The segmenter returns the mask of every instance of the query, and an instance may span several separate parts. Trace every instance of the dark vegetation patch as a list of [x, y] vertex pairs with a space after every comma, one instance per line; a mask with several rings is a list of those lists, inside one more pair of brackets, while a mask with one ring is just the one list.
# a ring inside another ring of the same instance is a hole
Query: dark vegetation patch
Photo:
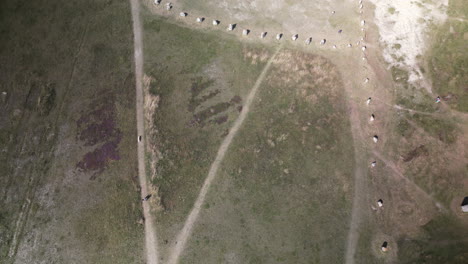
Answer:
[[199, 77], [198, 78], [194, 78], [190, 89], [191, 95], [188, 106], [188, 111], [193, 112], [194, 112], [197, 107], [202, 103], [214, 97], [220, 93], [220, 90], [218, 89], [211, 91], [207, 94], [199, 96], [201, 93], [210, 87], [214, 85], [214, 80], [210, 80], [204, 81], [203, 78]]
[[242, 102], [242, 98], [241, 97], [236, 95], [236, 96], [233, 97], [230, 101], [231, 104], [240, 104]]
[[209, 94], [201, 96], [201, 98], [193, 98], [192, 96], [190, 103], [189, 101], [188, 109], [190, 112], [194, 112], [196, 107], [200, 105], [202, 103], [214, 97], [220, 93], [220, 90], [216, 89], [218, 90], [211, 91]]
[[224, 115], [220, 117], [216, 117], [218, 115], [227, 111], [231, 106], [235, 106], [242, 103], [242, 98], [236, 94], [229, 102], [224, 102], [218, 103], [212, 106], [205, 106], [205, 108], [195, 113], [196, 108], [197, 108], [203, 103], [210, 99], [214, 98], [222, 92], [218, 89], [209, 89], [214, 86], [215, 82], [214, 80], [208, 80], [204, 81], [202, 77], [198, 77], [193, 79], [190, 90], [191, 94], [188, 105], [188, 111], [193, 112], [194, 114], [192, 119], [189, 122], [189, 126], [193, 126], [197, 125], [203, 127], [210, 118], [215, 117], [214, 119], [209, 121], [209, 123], [220, 124], [226, 122], [228, 119], [228, 115]]
[[84, 142], [84, 146], [94, 146], [100, 144], [94, 151], [86, 153], [80, 162], [77, 163], [77, 168], [84, 172], [94, 172], [90, 179], [95, 179], [108, 165], [111, 160], [120, 160], [118, 146], [122, 138], [122, 133], [117, 127], [116, 122], [115, 103], [111, 96], [103, 100], [95, 100], [94, 105], [100, 106], [96, 109], [88, 113], [83, 113], [76, 123], [78, 128], [77, 133], [77, 139]]
[[214, 80], [209, 80], [205, 81], [204, 82], [202, 77], [198, 77], [193, 80], [190, 90], [193, 98], [197, 97], [200, 93], [206, 89], [214, 84]]
[[396, 129], [401, 136], [404, 137], [408, 138], [413, 134], [414, 130], [414, 129], [411, 125], [406, 119], [402, 118], [400, 119], [399, 119], [397, 124], [396, 125]]
[[409, 75], [408, 72], [402, 69], [395, 66], [394, 65], [391, 69], [391, 71], [392, 77], [394, 81], [400, 84], [406, 85], [409, 79]]
[[421, 145], [412, 150], [410, 152], [403, 156], [403, 162], [408, 162], [416, 158], [417, 158], [422, 155], [428, 155], [428, 149], [423, 145]]
[[97, 104], [98, 108], [87, 113], [83, 113], [76, 123], [78, 128], [77, 139], [83, 141], [85, 146], [93, 146], [100, 142], [104, 142], [110, 139], [115, 138], [119, 138], [121, 133], [119, 129], [116, 128], [115, 111], [115, 106], [113, 100], [106, 100], [96, 101], [92, 106]]
[[195, 114], [190, 122], [190, 126], [196, 125], [200, 125], [202, 126], [205, 124], [206, 120], [218, 114], [227, 110], [231, 105], [230, 103], [226, 102], [222, 102], [201, 111]]
[[84, 172], [93, 171], [93, 174], [90, 179], [94, 180], [100, 173], [102, 173], [107, 166], [110, 160], [120, 160], [120, 157], [118, 149], [118, 144], [120, 141], [120, 139], [104, 143], [104, 144], [95, 150], [91, 152], [86, 153], [82, 160], [76, 166]]
[[213, 123], [215, 123], [219, 125], [220, 124], [224, 123], [228, 120], [228, 116], [226, 115], [222, 115], [224, 116], [217, 117], [210, 121]]

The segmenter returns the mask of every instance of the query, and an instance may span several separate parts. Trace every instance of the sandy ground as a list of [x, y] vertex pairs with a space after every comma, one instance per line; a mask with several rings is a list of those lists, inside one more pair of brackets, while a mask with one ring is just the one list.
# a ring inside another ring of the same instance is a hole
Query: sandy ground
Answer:
[[[410, 74], [409, 81], [415, 83], [423, 81], [424, 77], [420, 69], [418, 57], [424, 55], [427, 47], [426, 43], [429, 26], [441, 23], [445, 21], [447, 17], [445, 13], [448, 5], [448, 0], [440, 0], [433, 3], [426, 1], [419, 1], [395, 0], [391, 1], [385, 0], [370, 0], [375, 6], [375, 22], [379, 29], [381, 45], [384, 47], [383, 51], [383, 55], [386, 61], [391, 65], [403, 67], [409, 70]], [[431, 92], [430, 87], [426, 87]]]
[[[136, 87], [137, 130], [139, 136], [142, 135], [142, 140], [138, 142], [138, 172], [142, 199], [148, 194], [147, 180], [145, 168], [145, 161], [144, 144], [145, 140], [144, 131], [144, 102], [142, 82], [143, 74], [143, 59], [142, 36], [139, 2], [138, 0], [130, 0], [132, 13], [134, 40], [135, 71]], [[158, 264], [158, 254], [156, 234], [155, 229], [153, 226], [153, 218], [150, 211], [150, 204], [143, 201], [143, 209], [145, 220], [145, 239], [147, 264]]]
[[[164, 1], [159, 5], [154, 5], [152, 0], [145, 0], [144, 4], [155, 14], [170, 18], [177, 22], [193, 28], [217, 30], [229, 34], [237, 35], [243, 41], [261, 42], [269, 45], [278, 41], [274, 38], [280, 33], [284, 35], [280, 41], [297, 46], [305, 46], [304, 42], [311, 36], [313, 44], [306, 46], [312, 49], [333, 49], [334, 44], [339, 49], [346, 49], [349, 43], [356, 44], [356, 36], [359, 32], [356, 3], [348, 1], [339, 4], [327, 1], [323, 2], [319, 5], [313, 2], [303, 0], [295, 2], [258, 0], [254, 1], [235, 1], [231, 0], [219, 1], [191, 1], [181, 0], [171, 1], [173, 7], [170, 11], [166, 10]], [[250, 29], [249, 36], [242, 36], [242, 29]], [[228, 24], [236, 24], [235, 30], [227, 31]], [[206, 20], [200, 24], [196, 22], [196, 17], [202, 17]], [[259, 37], [262, 32], [268, 32], [267, 36], [263, 40]], [[214, 19], [221, 21], [218, 26], [211, 25]], [[298, 34], [298, 38], [295, 42], [290, 39], [294, 34]], [[187, 17], [181, 17], [179, 12], [187, 12]], [[326, 39], [325, 45], [320, 45], [321, 39]], [[342, 29], [342, 33], [338, 33], [338, 29]]]

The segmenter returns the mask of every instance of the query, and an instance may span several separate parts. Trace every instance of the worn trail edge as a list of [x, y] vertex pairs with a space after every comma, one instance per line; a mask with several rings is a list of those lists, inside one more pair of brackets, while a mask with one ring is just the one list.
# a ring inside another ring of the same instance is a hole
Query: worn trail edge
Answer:
[[[137, 131], [139, 136], [143, 136], [141, 140], [138, 144], [138, 172], [142, 198], [148, 193], [147, 184], [147, 180], [145, 168], [144, 153], [145, 140], [144, 131], [144, 112], [142, 80], [143, 74], [143, 60], [142, 37], [139, 2], [138, 0], [130, 0], [133, 24], [134, 44], [135, 73], [136, 85], [136, 103], [137, 125]], [[158, 264], [158, 253], [156, 235], [153, 225], [153, 219], [150, 210], [150, 204], [145, 202], [143, 205], [143, 210], [145, 221], [145, 234], [146, 256], [146, 263], [151, 264]]]
[[[358, 108], [355, 102], [350, 102], [350, 117], [351, 129], [354, 145], [355, 166], [354, 177], [354, 194], [353, 198], [351, 219], [346, 246], [345, 259], [345, 264], [354, 264], [354, 259], [359, 237], [359, 229], [363, 218], [365, 218], [364, 213], [364, 205], [366, 201], [366, 180], [367, 174], [365, 169], [365, 157], [363, 147], [359, 143], [364, 140], [359, 117]], [[349, 97], [350, 94], [349, 87], [345, 85]]]
[[211, 165], [208, 175], [204, 183], [192, 209], [181, 231], [177, 236], [176, 243], [170, 254], [168, 264], [174, 264], [178, 263], [179, 258], [184, 249], [185, 245], [193, 230], [194, 224], [198, 217], [199, 213], [208, 191], [220, 165], [224, 158], [225, 154], [238, 131], [246, 118], [259, 87], [264, 79], [274, 59], [282, 47], [280, 45], [271, 57], [263, 69], [256, 82], [248, 95], [242, 111], [219, 148], [215, 159]]

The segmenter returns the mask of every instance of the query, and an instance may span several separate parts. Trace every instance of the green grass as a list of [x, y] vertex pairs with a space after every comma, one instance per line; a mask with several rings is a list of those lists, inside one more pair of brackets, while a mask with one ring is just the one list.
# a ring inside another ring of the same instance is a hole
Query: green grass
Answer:
[[466, 240], [467, 235], [466, 228], [452, 217], [444, 215], [445, 216], [440, 216], [432, 220], [423, 227], [424, 233], [417, 238], [409, 240], [403, 239], [398, 242], [399, 246], [399, 263], [412, 263], [417, 264], [421, 263], [430, 264], [447, 263], [460, 264], [468, 262], [468, 255], [466, 251], [468, 244]]
[[[350, 134], [350, 125], [347, 117], [341, 82], [332, 65], [319, 57], [286, 51], [293, 54], [291, 61], [299, 60], [297, 73], [307, 69], [308, 75], [300, 76], [294, 71], [296, 65], [275, 65], [263, 85], [247, 119], [232, 144], [206, 201], [209, 207], [203, 209], [182, 263], [220, 263], [234, 261], [241, 263], [343, 263], [351, 205], [354, 157]], [[327, 76], [314, 72], [314, 66], [326, 72]], [[208, 246], [199, 241], [210, 241]], [[281, 78], [287, 78], [293, 81], [286, 81]], [[322, 77], [327, 81], [320, 81]]]
[[82, 246], [86, 253], [86, 259], [91, 263], [143, 263], [143, 259], [142, 254], [134, 254], [132, 251], [142, 252], [143, 243], [140, 242], [144, 232], [143, 225], [138, 225], [137, 223], [142, 215], [140, 208], [134, 206], [130, 201], [134, 202], [138, 201], [139, 196], [127, 180], [123, 179], [116, 179], [109, 182], [111, 188], [107, 188], [107, 194], [105, 199], [85, 210], [77, 216], [73, 227], [78, 239], [87, 243]]
[[396, 130], [401, 137], [410, 137], [411, 135], [414, 131], [414, 129], [407, 120], [403, 119], [399, 119], [396, 125]]
[[371, 221], [367, 220], [366, 222], [362, 223], [360, 228], [359, 235], [358, 244], [356, 248], [355, 259], [357, 263], [367, 264], [382, 263], [373, 253], [373, 249], [377, 248], [377, 245], [373, 244], [373, 237], [378, 230], [375, 226]]
[[432, 112], [436, 110], [436, 105], [434, 102], [435, 99], [430, 96], [427, 91], [422, 88], [418, 88], [408, 83], [409, 75], [407, 71], [403, 69], [393, 66], [391, 69], [392, 78], [399, 87], [396, 91], [396, 104], [402, 106], [406, 108], [415, 110], [428, 112]]
[[412, 117], [413, 120], [430, 135], [436, 138], [445, 143], [450, 144], [454, 143], [456, 141], [457, 137], [456, 125], [454, 121], [447, 118], [438, 118], [425, 115], [418, 114], [414, 114]]
[[[289, 68], [278, 69], [271, 76], [283, 77], [295, 80], [293, 84], [282, 85], [283, 80], [266, 80], [258, 93], [262, 101], [254, 104], [252, 111], [227, 154], [225, 163], [217, 176], [221, 179], [228, 178], [229, 191], [219, 192], [219, 185], [214, 186], [211, 192], [227, 199], [222, 201], [209, 199], [203, 206], [203, 210], [215, 212], [213, 217], [222, 218], [212, 225], [202, 218], [196, 225], [209, 226], [208, 235], [195, 230], [196, 234], [191, 241], [201, 250], [190, 262], [223, 262], [223, 255], [228, 253], [231, 247], [245, 253], [245, 263], [269, 260], [275, 262], [304, 261], [310, 257], [316, 261], [340, 261], [343, 257], [349, 214], [353, 159], [347, 116], [339, 78], [335, 68], [326, 60], [311, 56], [309, 64], [310, 69], [316, 66], [332, 75], [309, 74], [297, 78]], [[155, 125], [153, 142], [161, 153], [154, 184], [158, 187], [164, 209], [157, 216], [158, 235], [162, 251], [167, 253], [190, 210], [221, 142], [238, 114], [238, 107], [243, 105], [246, 95], [253, 85], [266, 61], [252, 64], [252, 59], [244, 57], [249, 53], [269, 55], [270, 51], [254, 46], [239, 43], [234, 39], [215, 32], [195, 31], [172, 24], [164, 19], [144, 13], [145, 37], [145, 72], [151, 77], [150, 92], [161, 97], [160, 103], [153, 116]], [[218, 227], [231, 224], [239, 233], [223, 242], [214, 233], [227, 239]], [[283, 228], [287, 238], [282, 244], [280, 237], [272, 237], [269, 233]], [[299, 91], [304, 84], [311, 84], [305, 91], [311, 101], [306, 101]], [[257, 227], [251, 220], [266, 225], [249, 235], [248, 230]], [[255, 243], [253, 235], [262, 235], [262, 247]], [[219, 124], [211, 122], [227, 115], [227, 121]], [[302, 224], [292, 227], [285, 223], [296, 221]], [[320, 236], [319, 240], [307, 242], [314, 235]], [[340, 254], [330, 253], [332, 247], [336, 247]], [[342, 158], [340, 164], [334, 164], [337, 156]], [[287, 199], [288, 187], [294, 196]], [[312, 228], [308, 221], [313, 221], [318, 225]], [[294, 54], [300, 61], [304, 54]], [[293, 235], [303, 237], [294, 242]], [[282, 217], [287, 222], [278, 222], [278, 217]], [[239, 235], [248, 236], [239, 241]], [[232, 218], [224, 216], [234, 214]]]
[[440, 117], [418, 114], [412, 114], [399, 112], [394, 114], [393, 118], [394, 126], [394, 132], [391, 139], [392, 142], [399, 142], [399, 144], [387, 144], [386, 151], [387, 155], [399, 157], [404, 175], [413, 181], [447, 208], [449, 208], [453, 198], [462, 193], [463, 186], [459, 184], [468, 171], [456, 161], [451, 160], [457, 140], [462, 136], [458, 124], [458, 120], [451, 117]]
[[[2, 74], [2, 91], [8, 92], [0, 120], [0, 142], [3, 150], [0, 154], [2, 176], [0, 182], [0, 263], [29, 263], [33, 262], [54, 263], [138, 263], [142, 262], [143, 248], [142, 228], [135, 220], [140, 216], [138, 194], [135, 190], [133, 178], [136, 170], [136, 150], [134, 77], [132, 69], [133, 43], [129, 2], [103, 1], [50, 1], [40, 0], [33, 3], [25, 1], [1, 1], [0, 6], [0, 68]], [[116, 125], [122, 133], [122, 140], [118, 146], [121, 160], [110, 162], [96, 181], [89, 180], [90, 175], [76, 171], [76, 165], [85, 153], [99, 146], [86, 147], [77, 137], [76, 122], [80, 116], [95, 109], [95, 102], [100, 98], [111, 101], [115, 107]], [[23, 205], [31, 201], [19, 231], [16, 259], [7, 257], [17, 219]]]
[[465, 19], [468, 18], [468, 6], [467, 6], [465, 1], [463, 0], [450, 0], [449, 5], [448, 11], [448, 15], [452, 17], [465, 18]]
[[435, 199], [443, 203], [445, 207], [449, 208], [452, 200], [456, 195], [459, 195], [463, 187], [457, 183], [463, 180], [463, 175], [467, 174], [467, 169], [459, 166], [454, 166], [457, 162], [447, 162], [455, 147], [455, 144], [461, 135], [457, 124], [457, 120], [450, 117], [436, 117], [427, 115], [402, 113], [401, 112], [393, 115], [394, 123], [394, 132], [391, 139], [392, 142], [399, 142], [399, 144], [389, 144], [385, 147], [388, 155], [399, 157], [401, 163], [404, 168], [404, 175], [412, 180], [424, 190], [434, 196]]
[[[454, 20], [449, 20], [437, 30], [433, 41], [434, 43], [428, 58], [429, 70], [432, 77], [434, 90], [442, 96], [451, 96], [447, 103], [457, 110], [467, 112], [468, 110], [468, 94], [466, 85], [468, 82], [468, 55], [466, 51], [468, 47], [466, 36], [468, 33], [468, 23]], [[454, 33], [450, 33], [450, 28], [453, 28]]]
[[268, 54], [268, 50], [242, 44], [232, 38], [211, 32], [202, 32], [184, 28], [144, 12], [145, 45], [145, 72], [153, 79], [150, 85], [150, 93], [160, 96], [160, 103], [153, 116], [155, 127], [152, 140], [162, 155], [156, 166], [157, 174], [153, 183], [158, 188], [164, 210], [158, 216], [158, 227], [162, 248], [165, 240], [173, 240], [193, 203], [207, 174], [221, 141], [237, 116], [248, 91], [254, 84], [265, 62], [253, 64], [250, 59], [244, 59], [244, 51], [261, 52]]

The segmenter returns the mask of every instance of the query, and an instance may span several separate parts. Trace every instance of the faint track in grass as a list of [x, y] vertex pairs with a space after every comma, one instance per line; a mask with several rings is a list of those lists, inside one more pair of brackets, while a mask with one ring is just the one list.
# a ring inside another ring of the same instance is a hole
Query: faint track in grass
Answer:
[[[366, 164], [366, 159], [364, 153], [361, 148], [362, 147], [359, 143], [364, 142], [364, 136], [361, 125], [358, 107], [355, 102], [351, 101], [350, 106], [350, 119], [352, 136], [353, 140], [355, 161], [354, 180], [354, 193], [353, 197], [351, 218], [346, 245], [345, 258], [345, 264], [354, 264], [354, 258], [359, 238], [359, 230], [365, 211], [366, 196], [365, 196], [367, 187], [366, 184], [367, 172], [365, 164]], [[353, 90], [347, 88], [348, 98], [352, 95]]]
[[398, 177], [399, 178], [404, 180], [412, 186], [420, 193], [425, 197], [430, 200], [434, 203], [436, 207], [445, 212], [449, 211], [448, 210], [441, 202], [436, 199], [430, 194], [423, 189], [417, 184], [410, 179], [403, 175], [403, 174], [397, 167], [393, 162], [387, 159], [377, 151], [373, 151], [373, 154], [379, 159], [387, 166], [395, 172], [396, 173], [392, 175], [397, 175]]
[[[141, 141], [138, 142], [138, 172], [142, 199], [148, 192], [145, 162], [145, 155], [144, 148], [145, 144], [144, 127], [144, 102], [142, 81], [143, 75], [143, 54], [142, 31], [140, 16], [139, 0], [130, 0], [133, 25], [134, 45], [135, 72], [136, 86], [136, 108], [137, 128], [138, 136], [142, 137]], [[158, 249], [156, 236], [156, 232], [153, 225], [153, 218], [150, 211], [150, 204], [146, 202], [143, 202], [143, 212], [145, 219], [145, 237], [146, 259], [147, 264], [158, 264]]]
[[468, 22], [468, 19], [459, 17], [448, 17], [449, 20], [453, 20], [461, 22]]
[[192, 209], [182, 229], [178, 235], [176, 241], [176, 243], [170, 253], [168, 263], [173, 264], [177, 263], [193, 230], [194, 225], [198, 217], [208, 191], [217, 173], [219, 167], [233, 139], [239, 130], [246, 118], [258, 90], [266, 76], [269, 69], [274, 59], [281, 49], [280, 45], [273, 55], [269, 59], [248, 95], [242, 110], [229, 132], [223, 141], [211, 166], [208, 174]]
[[[23, 231], [27, 223], [30, 214], [31, 206], [31, 202], [34, 198], [37, 186], [37, 182], [39, 177], [38, 173], [31, 171], [30, 174], [31, 175], [27, 183], [27, 188], [24, 201], [21, 206], [16, 222], [12, 239], [8, 252], [9, 262], [14, 263], [18, 248], [20, 244]], [[81, 34], [77, 50], [73, 58], [72, 67], [64, 92], [58, 105], [58, 109], [52, 128], [57, 131], [54, 135], [58, 135], [58, 130], [59, 128], [57, 124], [62, 116], [63, 108], [66, 104], [66, 100], [76, 71], [76, 65], [80, 56], [80, 54], [85, 43], [90, 21], [87, 21], [85, 26]], [[19, 159], [25, 146], [25, 141], [24, 137], [21, 141], [21, 151], [18, 155], [17, 159]], [[5, 188], [4, 199], [6, 199], [7, 191], [10, 184], [10, 180]], [[21, 119], [23, 123], [23, 115]]]
[[88, 20], [85, 26], [85, 28], [81, 37], [79, 45], [76, 53], [74, 57], [72, 65], [72, 69], [69, 76], [66, 88], [65, 89], [63, 97], [62, 95], [62, 100], [60, 105], [56, 120], [55, 121], [55, 125], [58, 125], [57, 124], [60, 119], [62, 111], [63, 113], [63, 108], [65, 104], [65, 101], [68, 95], [76, 70], [76, 66], [86, 39], [87, 38], [85, 38], [88, 32], [90, 22]]

